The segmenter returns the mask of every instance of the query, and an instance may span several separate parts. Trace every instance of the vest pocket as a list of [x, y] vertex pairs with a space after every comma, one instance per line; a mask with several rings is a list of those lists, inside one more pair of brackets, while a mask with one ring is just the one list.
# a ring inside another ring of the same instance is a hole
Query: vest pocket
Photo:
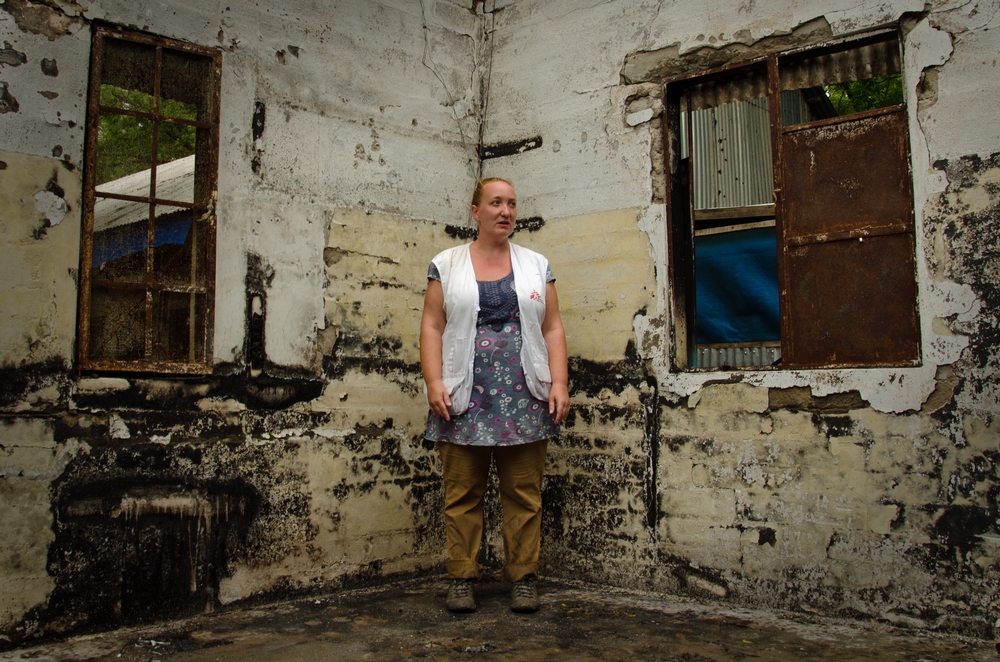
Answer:
[[465, 366], [457, 365], [461, 348], [467, 344], [467, 340], [456, 335], [453, 331], [446, 329], [442, 337], [442, 368], [443, 372], [452, 374], [464, 372]]

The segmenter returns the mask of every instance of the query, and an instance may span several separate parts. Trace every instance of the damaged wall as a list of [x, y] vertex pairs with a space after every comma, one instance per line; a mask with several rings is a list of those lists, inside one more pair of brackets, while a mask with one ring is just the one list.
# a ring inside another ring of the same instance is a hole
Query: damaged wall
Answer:
[[[455, 241], [444, 228], [467, 223], [466, 199], [477, 172], [483, 10], [463, 1], [353, 2], [321, 7], [308, 2], [269, 6], [175, 2], [167, 12], [144, 2], [26, 2], [11, 0], [0, 6], [0, 114], [0, 262], [6, 282], [0, 348], [0, 503], [6, 526], [0, 541], [0, 636], [5, 642], [199, 611], [254, 596], [373, 582], [437, 569], [443, 550], [436, 457], [421, 439], [424, 408], [414, 336], [426, 263], [439, 248]], [[92, 24], [99, 21], [223, 50], [214, 374], [200, 378], [74, 373], [85, 114]], [[372, 228], [383, 232], [386, 257], [406, 266], [399, 274], [384, 270], [378, 258], [356, 266], [336, 255], [379, 255]], [[416, 302], [397, 312], [392, 278], [405, 282]], [[411, 234], [423, 227], [422, 252], [406, 251]], [[392, 322], [388, 327], [367, 296], [377, 293]], [[342, 216], [356, 223], [354, 242], [342, 231]]]
[[5, 221], [0, 229], [0, 244], [5, 258], [0, 265], [0, 274], [6, 286], [0, 297], [0, 306], [3, 310], [4, 343], [0, 349], [0, 365], [55, 362], [60, 370], [69, 366], [75, 341], [76, 297], [76, 277], [80, 236], [79, 213], [81, 202], [80, 178], [60, 160], [0, 150], [0, 176], [3, 182], [0, 199]]
[[[0, 345], [0, 505], [6, 526], [0, 540], [0, 629], [7, 642], [209, 609], [243, 600], [440, 572], [443, 550], [436, 452], [422, 439], [425, 411], [416, 341], [427, 265], [434, 253], [468, 239], [468, 194], [480, 170], [514, 179], [523, 226], [514, 240], [546, 253], [555, 272], [568, 339], [573, 410], [546, 466], [543, 560], [544, 574], [769, 606], [862, 617], [991, 636], [998, 596], [997, 430], [997, 237], [1000, 136], [985, 97], [995, 93], [998, 12], [981, 2], [749, 2], [701, 9], [660, 2], [385, 0], [323, 6], [295, 1], [279, 8], [182, 1], [166, 12], [145, 2], [7, 2], [0, 6], [0, 114], [0, 262], [8, 283]], [[906, 369], [686, 372], [671, 371], [672, 334], [665, 227], [661, 83], [664, 78], [895, 22], [902, 26], [915, 198], [923, 364]], [[84, 112], [91, 25], [98, 20], [223, 49], [214, 373], [197, 379], [74, 372]], [[486, 564], [496, 567], [500, 542], [495, 525], [489, 533]]]
[[[607, 267], [601, 241], [575, 249], [583, 279], [560, 281], [572, 366], [574, 418], [553, 454], [556, 468], [547, 475], [549, 498], [560, 506], [546, 532], [554, 550], [548, 573], [735, 600], [743, 604], [881, 619], [901, 624], [948, 628], [989, 636], [997, 613], [1000, 522], [997, 518], [998, 397], [994, 291], [997, 280], [996, 111], [982, 100], [995, 94], [997, 10], [991, 3], [837, 2], [740, 3], [739, 7], [635, 2], [510, 2], [498, 13], [485, 142], [500, 143], [535, 135], [543, 147], [485, 163], [486, 174], [504, 173], [519, 184], [522, 214], [543, 218], [572, 237], [581, 218], [612, 212], [629, 217], [646, 244], [633, 258], [652, 261], [652, 275]], [[662, 80], [884, 25], [901, 26], [915, 196], [922, 365], [905, 369], [673, 372], [665, 226]], [[610, 357], [573, 329], [591, 292], [602, 289], [611, 302], [642, 284], [653, 300], [633, 303], [632, 316], [601, 315], [605, 333], [630, 335]], [[568, 466], [562, 458], [577, 456], [581, 423], [602, 461]], [[585, 505], [565, 508], [565, 483], [586, 494]], [[523, 80], [529, 62], [543, 62], [532, 85]], [[627, 577], [615, 573], [616, 563], [628, 556], [632, 565]], [[561, 239], [550, 238], [541, 250], [558, 252]], [[581, 534], [598, 521], [599, 535]]]

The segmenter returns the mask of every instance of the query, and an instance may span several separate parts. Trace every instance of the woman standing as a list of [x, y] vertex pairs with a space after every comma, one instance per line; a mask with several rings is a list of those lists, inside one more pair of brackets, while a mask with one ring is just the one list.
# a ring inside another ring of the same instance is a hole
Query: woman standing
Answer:
[[453, 612], [472, 612], [476, 607], [472, 587], [483, 571], [477, 560], [483, 527], [483, 503], [491, 459], [496, 463], [501, 495], [505, 552], [504, 578], [514, 583], [511, 609], [517, 612], [534, 612], [540, 607], [535, 584], [540, 549], [541, 487], [548, 439], [557, 433], [569, 410], [566, 342], [552, 273], [544, 256], [508, 241], [516, 222], [516, 196], [511, 181], [490, 177], [476, 184], [470, 210], [478, 226], [478, 237], [471, 243], [443, 251], [430, 262], [420, 334], [420, 355], [429, 408], [426, 439], [437, 442], [442, 461], [450, 585], [446, 605]]

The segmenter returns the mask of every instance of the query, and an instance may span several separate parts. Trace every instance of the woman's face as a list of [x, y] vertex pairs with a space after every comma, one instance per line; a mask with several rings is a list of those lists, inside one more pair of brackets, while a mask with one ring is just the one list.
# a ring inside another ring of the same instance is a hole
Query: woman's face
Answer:
[[506, 239], [514, 230], [516, 218], [516, 196], [513, 188], [505, 182], [499, 181], [495, 181], [484, 184], [479, 204], [471, 206], [471, 212], [479, 227], [479, 233], [481, 237], [489, 237], [501, 239]]

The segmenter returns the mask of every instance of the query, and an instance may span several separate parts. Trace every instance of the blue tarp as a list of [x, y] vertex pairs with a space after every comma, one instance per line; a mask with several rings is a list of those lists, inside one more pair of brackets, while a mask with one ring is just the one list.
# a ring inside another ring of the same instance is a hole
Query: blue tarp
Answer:
[[774, 228], [760, 228], [695, 237], [696, 313], [697, 344], [773, 341], [780, 340], [776, 241]]
[[[100, 232], [94, 234], [92, 261], [93, 267], [98, 267], [110, 261], [144, 250], [147, 244], [147, 224], [141, 222]], [[175, 212], [157, 219], [155, 231], [154, 248], [169, 244], [184, 245], [191, 226], [192, 216], [190, 211], [184, 212]]]

